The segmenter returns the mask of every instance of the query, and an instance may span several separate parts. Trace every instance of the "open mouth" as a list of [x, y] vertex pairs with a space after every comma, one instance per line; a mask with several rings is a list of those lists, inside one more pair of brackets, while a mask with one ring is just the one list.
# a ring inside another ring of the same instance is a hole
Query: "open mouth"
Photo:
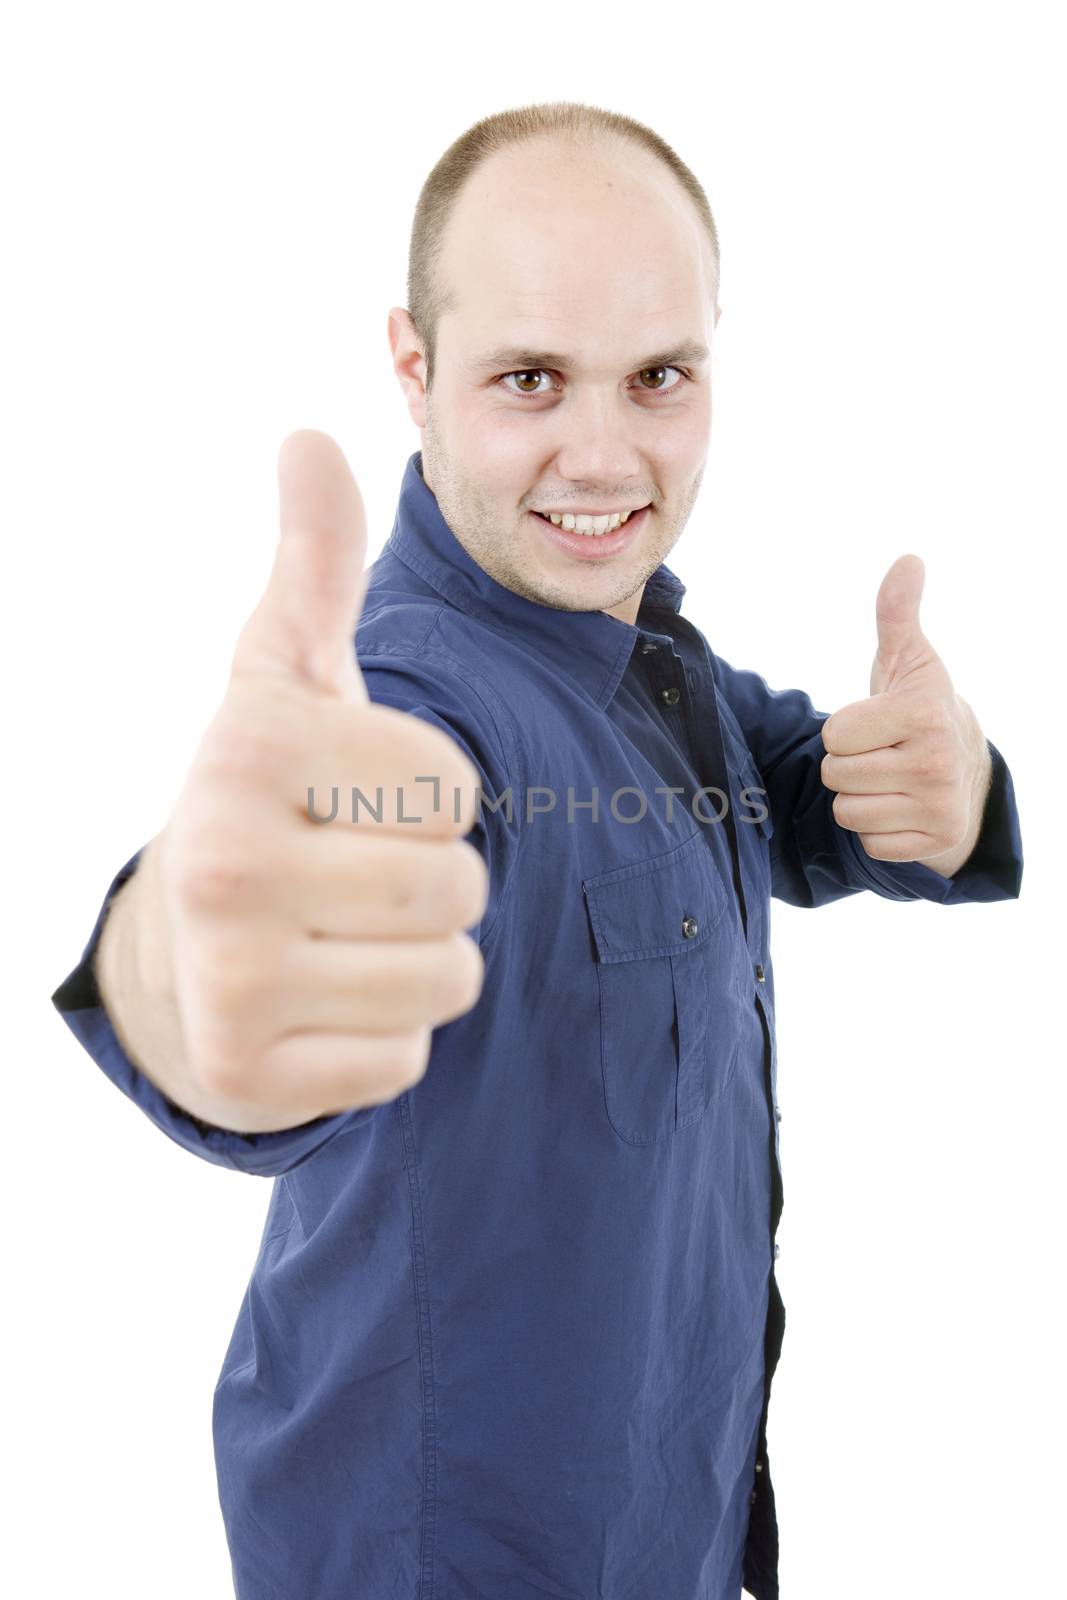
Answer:
[[629, 519], [648, 507], [642, 507], [635, 510], [602, 516], [581, 515], [576, 517], [567, 513], [546, 513], [535, 511], [534, 515], [556, 527], [568, 532], [573, 532], [584, 537], [601, 538], [616, 532], [627, 523]]
[[[583, 517], [579, 519], [568, 516], [567, 520], [572, 522], [581, 521], [586, 527], [564, 527], [562, 515], [557, 523], [552, 520], [552, 515], [535, 511], [528, 513], [536, 519], [554, 545], [568, 554], [585, 560], [609, 557], [624, 550], [637, 536], [651, 511], [650, 504], [626, 514], [625, 520]], [[595, 524], [607, 522], [607, 526], [600, 531]]]

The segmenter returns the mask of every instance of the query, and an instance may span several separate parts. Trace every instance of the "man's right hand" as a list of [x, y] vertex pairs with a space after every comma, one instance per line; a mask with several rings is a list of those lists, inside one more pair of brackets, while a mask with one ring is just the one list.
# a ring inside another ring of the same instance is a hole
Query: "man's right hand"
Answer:
[[[434, 1026], [466, 1012], [479, 998], [485, 969], [478, 944], [464, 930], [479, 921], [487, 904], [488, 874], [481, 855], [464, 837], [477, 819], [478, 770], [453, 740], [412, 714], [371, 703], [355, 657], [355, 630], [367, 582], [365, 516], [359, 490], [338, 446], [324, 434], [303, 430], [285, 440], [278, 461], [281, 533], [267, 589], [239, 636], [226, 693], [197, 750], [174, 810], [109, 912], [100, 949], [101, 988], [117, 1027], [146, 1074], [189, 1112], [240, 1132], [267, 1132], [392, 1099], [424, 1076]], [[126, 935], [107, 956], [107, 929], [128, 889]], [[173, 1007], [174, 1024], [167, 1035], [149, 1013]], [[363, 795], [353, 822], [352, 789]]]

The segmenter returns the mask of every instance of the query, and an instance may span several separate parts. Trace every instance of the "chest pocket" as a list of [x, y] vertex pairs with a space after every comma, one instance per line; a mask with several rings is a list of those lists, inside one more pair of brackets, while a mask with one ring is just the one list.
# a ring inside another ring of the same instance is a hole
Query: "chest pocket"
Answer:
[[601, 1067], [607, 1116], [621, 1139], [640, 1146], [660, 1141], [699, 1119], [725, 1086], [734, 1065], [738, 1041], [726, 1000], [732, 980], [726, 888], [702, 836], [698, 833], [668, 853], [583, 879], [599, 983]]

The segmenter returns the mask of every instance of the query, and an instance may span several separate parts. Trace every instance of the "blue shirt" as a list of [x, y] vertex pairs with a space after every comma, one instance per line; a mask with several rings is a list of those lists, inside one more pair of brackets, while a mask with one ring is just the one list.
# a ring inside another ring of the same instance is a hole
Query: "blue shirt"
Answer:
[[68, 1025], [112, 1081], [168, 1136], [203, 1159], [274, 1180], [262, 1240], [214, 1393], [213, 1428], [219, 1491], [238, 1600], [527, 1600], [736, 1599], [743, 1585], [758, 1600], [777, 1597], [778, 1536], [767, 1449], [767, 1405], [785, 1321], [773, 1270], [782, 1197], [773, 967], [768, 946], [769, 896], [811, 908], [860, 891], [950, 905], [1018, 896], [1023, 862], [1012, 779], [998, 750], [979, 845], [957, 876], [868, 858], [856, 834], [837, 825], [821, 775], [823, 714], [801, 690], [772, 691], [758, 673], [732, 668], [680, 612], [685, 587], [665, 564], [647, 582], [637, 622], [541, 606], [499, 585], [467, 554], [442, 517], [415, 453], [407, 463], [394, 528], [374, 568], [357, 632], [357, 654], [371, 698], [418, 714], [457, 738], [478, 767], [487, 802], [471, 835], [489, 865], [490, 899], [476, 930], [486, 969], [477, 1005], [436, 1031], [425, 1077], [393, 1101], [269, 1134], [243, 1135], [198, 1122], [161, 1094], [127, 1057], [99, 1000], [91, 963], [108, 905], [141, 853], [114, 876], [81, 961], [52, 997]]

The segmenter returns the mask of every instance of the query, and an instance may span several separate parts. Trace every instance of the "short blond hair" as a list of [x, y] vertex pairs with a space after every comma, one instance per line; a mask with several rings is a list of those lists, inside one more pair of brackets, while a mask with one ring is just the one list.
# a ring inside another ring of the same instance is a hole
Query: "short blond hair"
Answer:
[[710, 240], [717, 302], [720, 260], [717, 229], [705, 191], [691, 170], [662, 138], [649, 127], [628, 116], [576, 101], [553, 101], [528, 105], [491, 114], [474, 123], [449, 146], [426, 178], [416, 204], [410, 240], [407, 284], [408, 310], [427, 363], [426, 388], [432, 386], [436, 332], [440, 315], [452, 305], [437, 272], [445, 229], [454, 202], [472, 173], [484, 159], [504, 148], [551, 135], [592, 138], [614, 135], [653, 154], [669, 168], [691, 199]]

